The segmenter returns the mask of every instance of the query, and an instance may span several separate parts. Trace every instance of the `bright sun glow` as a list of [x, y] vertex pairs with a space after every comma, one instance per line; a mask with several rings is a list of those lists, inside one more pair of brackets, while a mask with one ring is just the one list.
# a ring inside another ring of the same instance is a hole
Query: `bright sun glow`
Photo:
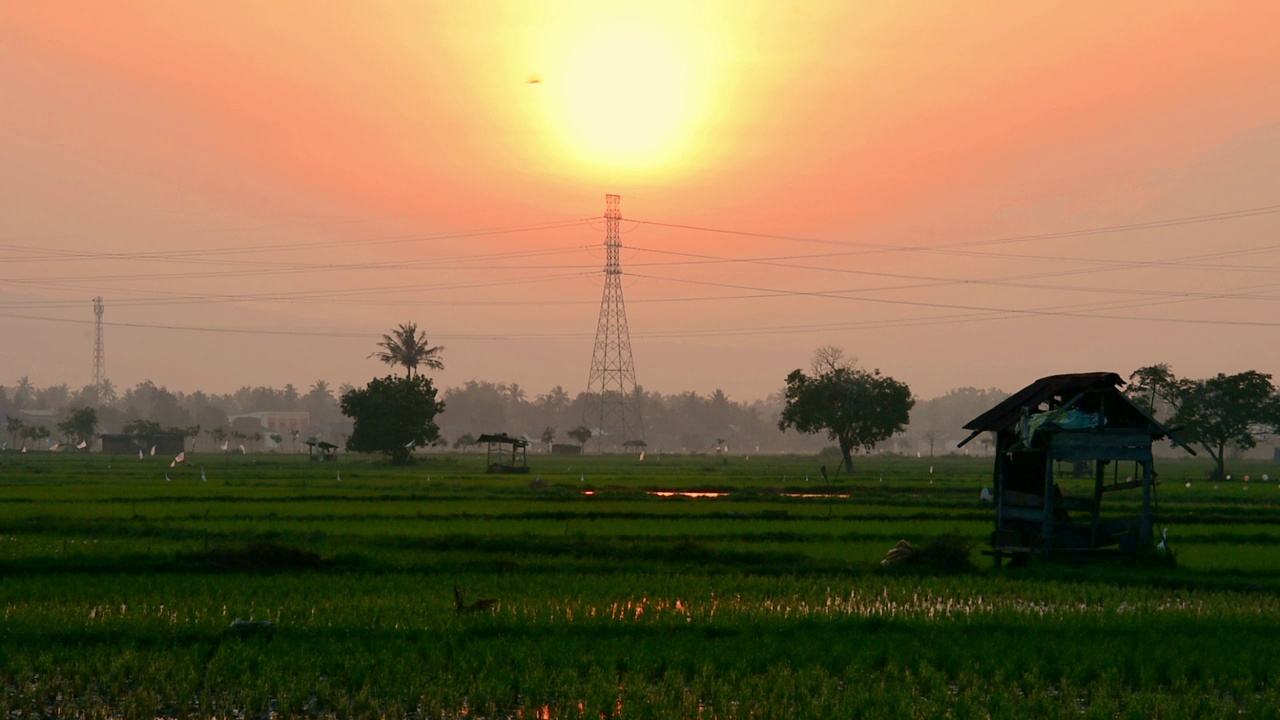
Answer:
[[546, 94], [543, 106], [558, 145], [577, 163], [615, 171], [649, 171], [678, 164], [688, 152], [707, 104], [706, 91], [699, 79], [705, 69], [695, 39], [650, 17], [647, 26], [634, 17], [620, 23], [615, 19], [607, 24], [580, 28], [562, 38], [565, 42], [554, 52], [555, 62], [547, 68], [540, 90]]

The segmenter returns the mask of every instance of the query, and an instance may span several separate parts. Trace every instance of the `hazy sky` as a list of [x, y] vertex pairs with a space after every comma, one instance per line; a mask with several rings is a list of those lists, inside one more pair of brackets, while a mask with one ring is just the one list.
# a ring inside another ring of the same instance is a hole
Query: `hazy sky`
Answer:
[[870, 3], [617, 2], [0, 2], [0, 382], [84, 385], [92, 380], [94, 295], [106, 300], [106, 374], [121, 388], [148, 379], [176, 390], [364, 382], [385, 369], [368, 357], [380, 332], [413, 320], [446, 349], [443, 386], [479, 379], [520, 383], [533, 396], [557, 384], [584, 391], [602, 286], [604, 194], [622, 195], [625, 294], [639, 384], [663, 392], [722, 388], [738, 401], [766, 396], [819, 345], [837, 345], [929, 397], [964, 384], [1013, 390], [1047, 373], [1102, 370], [1122, 373], [1159, 361], [1190, 377], [1251, 369], [1280, 374], [1280, 42], [1280, 4], [1272, 2]]

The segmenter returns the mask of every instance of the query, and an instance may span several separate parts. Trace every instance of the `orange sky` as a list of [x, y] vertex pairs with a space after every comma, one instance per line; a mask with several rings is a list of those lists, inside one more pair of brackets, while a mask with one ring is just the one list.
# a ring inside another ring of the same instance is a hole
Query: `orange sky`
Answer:
[[[602, 222], [603, 194], [620, 193], [624, 218], [755, 233], [738, 235], [623, 222], [625, 288], [639, 383], [662, 392], [723, 388], [736, 400], [766, 396], [819, 345], [835, 344], [930, 396], [960, 385], [1018, 387], [1049, 372], [1131, 369], [1160, 361], [1191, 377], [1250, 369], [1277, 373], [1277, 212], [1187, 222], [1178, 220], [1280, 205], [1279, 8], [1273, 3], [996, 3], [936, 4], [601, 2], [566, 3], [53, 2], [8, 4], [0, 30], [0, 335], [0, 383], [28, 375], [39, 385], [92, 380], [91, 297], [107, 300], [107, 374], [120, 386], [148, 379], [178, 389], [364, 381], [382, 369], [367, 357], [379, 332], [411, 319], [447, 348], [444, 386], [474, 378], [522, 383], [535, 396], [555, 385], [584, 390], [601, 287]], [[1046, 238], [1039, 236], [1154, 222], [1154, 228]], [[475, 231], [566, 223], [502, 235]]]

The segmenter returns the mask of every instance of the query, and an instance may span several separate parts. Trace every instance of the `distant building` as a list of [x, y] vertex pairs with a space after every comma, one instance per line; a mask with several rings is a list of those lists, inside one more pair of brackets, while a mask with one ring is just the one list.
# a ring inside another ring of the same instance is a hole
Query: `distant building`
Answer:
[[33, 427], [43, 425], [52, 431], [57, 423], [62, 420], [62, 413], [55, 410], [20, 409], [13, 412], [13, 415], [21, 419], [26, 426]]
[[136, 454], [140, 451], [148, 454], [153, 446], [156, 450], [156, 454], [161, 456], [176, 455], [184, 451], [185, 447], [185, 436], [176, 433], [133, 434], [117, 433], [104, 433], [99, 436], [102, 444], [101, 452], [105, 454]]
[[[232, 416], [228, 418], [232, 428], [238, 428], [245, 425], [243, 421], [248, 419], [255, 420], [261, 430], [270, 433], [276, 433], [287, 437], [295, 430], [301, 434], [306, 432], [311, 425], [310, 413], [306, 411], [262, 411]], [[238, 426], [237, 421], [242, 422]]]

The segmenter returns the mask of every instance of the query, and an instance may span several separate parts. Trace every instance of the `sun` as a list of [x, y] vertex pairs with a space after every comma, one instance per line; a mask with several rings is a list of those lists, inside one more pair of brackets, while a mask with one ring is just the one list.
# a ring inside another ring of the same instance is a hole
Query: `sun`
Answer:
[[678, 29], [658, 22], [643, 24], [630, 19], [564, 34], [564, 41], [555, 54], [557, 61], [543, 73], [538, 89], [546, 94], [543, 106], [554, 143], [577, 164], [615, 171], [646, 171], [678, 165], [687, 155], [697, 133], [706, 98], [700, 88], [701, 64], [696, 43]]

